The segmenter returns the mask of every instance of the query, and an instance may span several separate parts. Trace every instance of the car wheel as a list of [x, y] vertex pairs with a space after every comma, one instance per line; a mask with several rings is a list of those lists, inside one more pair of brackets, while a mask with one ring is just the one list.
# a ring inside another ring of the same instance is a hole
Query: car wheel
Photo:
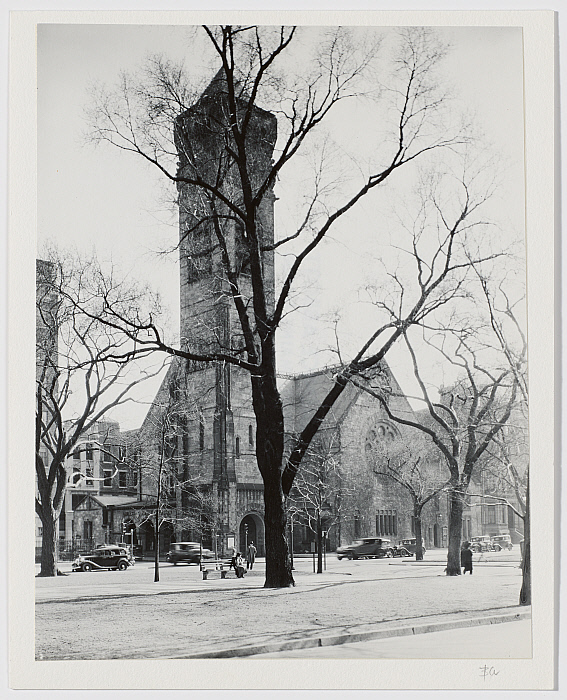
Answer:
[[123, 571], [127, 569], [128, 568], [128, 564], [124, 561], [120, 561], [122, 562], [119, 562], [118, 567], [117, 567], [119, 571]]
[[339, 562], [340, 561], [342, 560], [342, 556], [338, 556], [337, 558]]
[[494, 551], [497, 551], [498, 552], [502, 550], [502, 547], [500, 545], [496, 544], [494, 547]]
[[82, 569], [84, 572], [88, 572], [92, 571], [93, 566], [89, 563], [85, 563], [84, 565], [83, 563]]
[[354, 557], [353, 553], [349, 552], [347, 555], [347, 559], [350, 560], [354, 559], [355, 558], [357, 557]]
[[176, 566], [178, 562], [176, 560], [175, 562], [174, 560], [173, 565]]
[[386, 553], [386, 557], [391, 558], [393, 557], [393, 551], [389, 549]]

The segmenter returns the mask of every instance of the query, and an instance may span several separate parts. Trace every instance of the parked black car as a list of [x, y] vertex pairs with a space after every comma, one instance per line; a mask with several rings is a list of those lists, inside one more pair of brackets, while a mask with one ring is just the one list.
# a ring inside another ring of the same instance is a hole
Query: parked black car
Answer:
[[180, 562], [189, 563], [199, 563], [200, 557], [201, 555], [203, 559], [214, 559], [215, 557], [214, 553], [210, 550], [205, 548], [201, 549], [200, 543], [196, 542], [179, 542], [171, 544], [170, 549], [166, 557], [168, 561], [176, 565]]
[[337, 548], [337, 558], [340, 560], [344, 558], [352, 559], [373, 558], [379, 558], [388, 556], [392, 556], [392, 550], [390, 546], [390, 540], [381, 538], [362, 538], [353, 542], [349, 545]]
[[73, 571], [82, 571], [86, 572], [94, 570], [102, 570], [106, 569], [123, 571], [133, 564], [125, 548], [114, 546], [104, 546], [98, 548], [90, 553], [79, 556], [73, 561], [72, 568]]
[[[415, 537], [403, 539], [399, 541], [399, 546], [409, 551], [411, 555], [415, 554], [417, 547], [417, 541]], [[426, 551], [426, 547], [422, 538], [422, 550], [425, 555]]]

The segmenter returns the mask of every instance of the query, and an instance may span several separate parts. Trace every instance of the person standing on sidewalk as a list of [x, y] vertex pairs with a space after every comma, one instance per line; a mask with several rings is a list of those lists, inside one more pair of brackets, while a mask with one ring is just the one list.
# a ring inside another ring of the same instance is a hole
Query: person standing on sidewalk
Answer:
[[463, 574], [466, 574], [467, 570], [472, 576], [473, 571], [472, 560], [472, 552], [470, 549], [470, 544], [467, 540], [463, 545], [463, 547], [461, 550], [461, 565], [463, 568]]
[[246, 557], [247, 565], [247, 569], [252, 570], [255, 559], [255, 557], [257, 550], [252, 541], [251, 541], [248, 547]]

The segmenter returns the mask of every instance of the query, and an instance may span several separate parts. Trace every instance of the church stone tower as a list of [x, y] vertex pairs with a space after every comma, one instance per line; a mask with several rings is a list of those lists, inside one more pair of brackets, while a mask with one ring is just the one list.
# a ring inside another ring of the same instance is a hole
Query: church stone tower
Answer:
[[[239, 171], [229, 151], [235, 147], [231, 131], [226, 78], [222, 69], [215, 77], [195, 105], [178, 117], [175, 127], [175, 139], [179, 160], [178, 176], [191, 181], [178, 183], [180, 234], [180, 325], [182, 346], [199, 353], [228, 352], [243, 347], [241, 327], [231, 296], [226, 270], [226, 259], [237, 274], [241, 292], [250, 311], [252, 294], [243, 223], [223, 198], [240, 206], [242, 200]], [[216, 497], [222, 549], [233, 545], [240, 549], [253, 540], [262, 555], [264, 542], [263, 513], [263, 488], [255, 457], [255, 424], [248, 373], [226, 363], [187, 363], [187, 378], [191, 401], [198, 401], [199, 419], [200, 472]], [[254, 106], [247, 132], [247, 160], [254, 190], [264, 178], [270, 166], [277, 133], [276, 117]], [[264, 243], [268, 246], [274, 239], [273, 193], [270, 189], [265, 195], [258, 210], [258, 223]], [[274, 295], [274, 251], [264, 253], [263, 270], [270, 303]], [[243, 115], [248, 103], [242, 92], [238, 104], [239, 117]], [[216, 189], [220, 196], [208, 190], [207, 185]]]

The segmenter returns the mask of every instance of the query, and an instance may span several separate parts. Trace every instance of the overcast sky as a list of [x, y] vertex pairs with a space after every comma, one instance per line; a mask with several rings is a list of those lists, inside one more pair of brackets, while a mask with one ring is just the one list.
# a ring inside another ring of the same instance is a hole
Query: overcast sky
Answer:
[[[148, 281], [161, 292], [175, 322], [178, 312], [178, 265], [175, 255], [163, 259], [154, 253], [175, 243], [178, 235], [173, 214], [161, 202], [162, 185], [160, 176], [138, 158], [103, 145], [97, 148], [84, 144], [84, 110], [89, 104], [88, 86], [95, 82], [114, 84], [121, 70], [136, 70], [147, 54], [162, 53], [175, 60], [185, 58], [188, 69], [199, 79], [211, 77], [215, 71], [200, 34], [183, 27], [96, 25], [39, 25], [38, 34], [38, 246], [49, 240], [87, 252], [95, 248], [101, 259], [111, 259], [126, 272]], [[510, 239], [523, 236], [523, 146], [522, 37], [520, 28], [438, 28], [441, 38], [452, 46], [443, 71], [456, 101], [455, 108], [474, 116], [475, 125], [497, 149], [503, 172], [503, 187], [491, 206], [493, 216]], [[376, 199], [349, 220], [350, 232], [339, 228], [333, 238], [307, 268], [303, 282], [312, 284], [313, 307], [297, 314], [280, 335], [278, 365], [281, 372], [302, 371], [325, 363], [330, 357], [314, 354], [313, 318], [354, 299], [352, 295], [370, 271], [362, 272], [368, 251], [363, 239], [375, 231]], [[342, 133], [336, 139], [355, 153], [362, 153], [372, 124], [370, 111], [356, 112], [361, 121], [330, 124]], [[137, 427], [146, 409], [116, 411], [115, 415], [124, 429]], [[286, 219], [285, 182], [276, 205], [276, 231], [280, 233]], [[409, 370], [392, 355], [387, 358], [402, 384]], [[344, 326], [345, 338], [356, 333], [356, 315]], [[142, 391], [150, 401], [155, 387], [149, 385]], [[386, 256], [390, 237], [383, 237], [383, 252]], [[399, 181], [392, 186], [403, 192], [406, 185]], [[385, 206], [380, 217], [394, 213]]]

